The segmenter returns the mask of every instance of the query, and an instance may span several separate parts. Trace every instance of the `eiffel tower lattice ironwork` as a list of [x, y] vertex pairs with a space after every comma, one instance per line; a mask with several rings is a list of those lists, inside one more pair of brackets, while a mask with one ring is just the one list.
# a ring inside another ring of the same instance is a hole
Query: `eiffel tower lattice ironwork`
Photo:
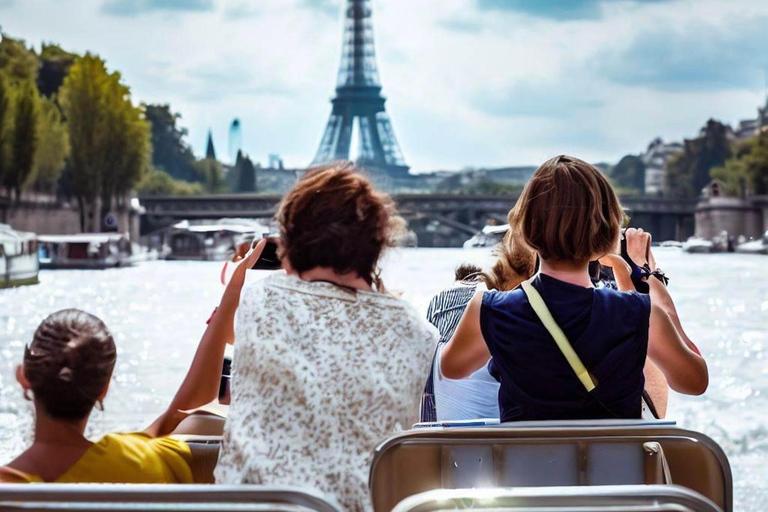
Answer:
[[344, 39], [335, 97], [332, 101], [332, 111], [318, 150], [312, 165], [319, 165], [336, 160], [350, 159], [350, 155], [353, 131], [357, 128], [359, 135], [359, 155], [352, 155], [360, 165], [372, 172], [381, 171], [392, 177], [407, 175], [408, 169], [393, 130], [390, 119], [385, 109], [385, 98], [381, 93], [382, 88], [376, 64], [373, 30], [371, 0], [346, 0]]

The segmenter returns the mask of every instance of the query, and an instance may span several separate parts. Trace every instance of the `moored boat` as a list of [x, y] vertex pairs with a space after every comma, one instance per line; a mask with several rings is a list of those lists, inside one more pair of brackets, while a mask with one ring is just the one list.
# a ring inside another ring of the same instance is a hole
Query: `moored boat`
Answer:
[[762, 236], [762, 239], [747, 241], [737, 245], [735, 251], [739, 253], [750, 254], [768, 254], [768, 231]]
[[84, 234], [60, 235], [42, 235], [38, 237], [38, 246], [40, 267], [44, 269], [104, 269], [132, 265], [136, 260], [133, 247], [126, 234], [118, 233], [86, 233]]
[[473, 248], [494, 247], [500, 242], [509, 229], [509, 225], [507, 223], [502, 225], [487, 225], [478, 233], [464, 243], [463, 245], [464, 249]]
[[222, 221], [194, 223], [185, 220], [170, 227], [168, 242], [170, 250], [165, 259], [174, 260], [188, 260], [221, 261], [229, 259], [233, 254], [236, 248], [240, 243], [249, 242], [270, 232], [268, 227], [256, 221], [228, 219], [220, 220]]
[[15, 231], [8, 224], [0, 224], [0, 288], [11, 287], [38, 283], [38, 277], [39, 265], [37, 249], [37, 240], [35, 234], [31, 233]]

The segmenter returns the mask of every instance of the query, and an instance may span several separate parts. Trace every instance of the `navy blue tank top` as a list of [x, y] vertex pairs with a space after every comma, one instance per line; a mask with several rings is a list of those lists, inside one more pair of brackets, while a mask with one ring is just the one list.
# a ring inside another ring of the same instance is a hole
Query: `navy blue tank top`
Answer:
[[598, 381], [596, 389], [588, 393], [537, 316], [520, 288], [507, 292], [488, 291], [484, 294], [480, 316], [482, 333], [493, 359], [494, 372], [500, 381], [499, 402], [502, 421], [616, 418], [640, 418], [650, 313], [650, 297], [636, 292], [621, 292], [606, 288], [601, 289], [587, 288], [563, 282], [540, 273], [533, 283], [585, 366]]

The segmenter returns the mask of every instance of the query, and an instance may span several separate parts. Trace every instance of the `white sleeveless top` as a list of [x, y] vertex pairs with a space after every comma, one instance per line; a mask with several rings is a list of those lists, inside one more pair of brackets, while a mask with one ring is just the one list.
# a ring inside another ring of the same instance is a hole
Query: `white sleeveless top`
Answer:
[[336, 498], [345, 510], [371, 510], [367, 480], [374, 447], [390, 435], [418, 421], [420, 395], [438, 337], [436, 330], [419, 316], [413, 308], [403, 301], [386, 294], [349, 290], [326, 282], [308, 282], [280, 272], [243, 289], [237, 317], [231, 404], [219, 460], [215, 473], [217, 483], [242, 484], [296, 485], [314, 487]]

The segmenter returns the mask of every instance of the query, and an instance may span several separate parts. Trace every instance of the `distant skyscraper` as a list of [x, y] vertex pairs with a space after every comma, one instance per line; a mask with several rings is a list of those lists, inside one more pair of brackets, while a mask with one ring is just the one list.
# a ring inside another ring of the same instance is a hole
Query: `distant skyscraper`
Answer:
[[212, 138], [212, 133], [210, 129], [209, 128], [207, 142], [206, 157], [207, 159], [211, 159], [216, 160], [216, 154], [213, 141]]
[[241, 121], [236, 117], [231, 123], [229, 130], [228, 149], [228, 155], [230, 162], [234, 164], [236, 161], [238, 152], [242, 150], [242, 136]]
[[[367, 0], [346, 0], [345, 14], [344, 41], [335, 97], [332, 101], [332, 112], [312, 165], [317, 165], [340, 159], [355, 159], [370, 171], [379, 170], [390, 176], [405, 175], [408, 169], [395, 136], [390, 119], [385, 109], [385, 99], [381, 93], [382, 88], [376, 64], [373, 31], [371, 1]], [[357, 154], [350, 153], [357, 150]]]

